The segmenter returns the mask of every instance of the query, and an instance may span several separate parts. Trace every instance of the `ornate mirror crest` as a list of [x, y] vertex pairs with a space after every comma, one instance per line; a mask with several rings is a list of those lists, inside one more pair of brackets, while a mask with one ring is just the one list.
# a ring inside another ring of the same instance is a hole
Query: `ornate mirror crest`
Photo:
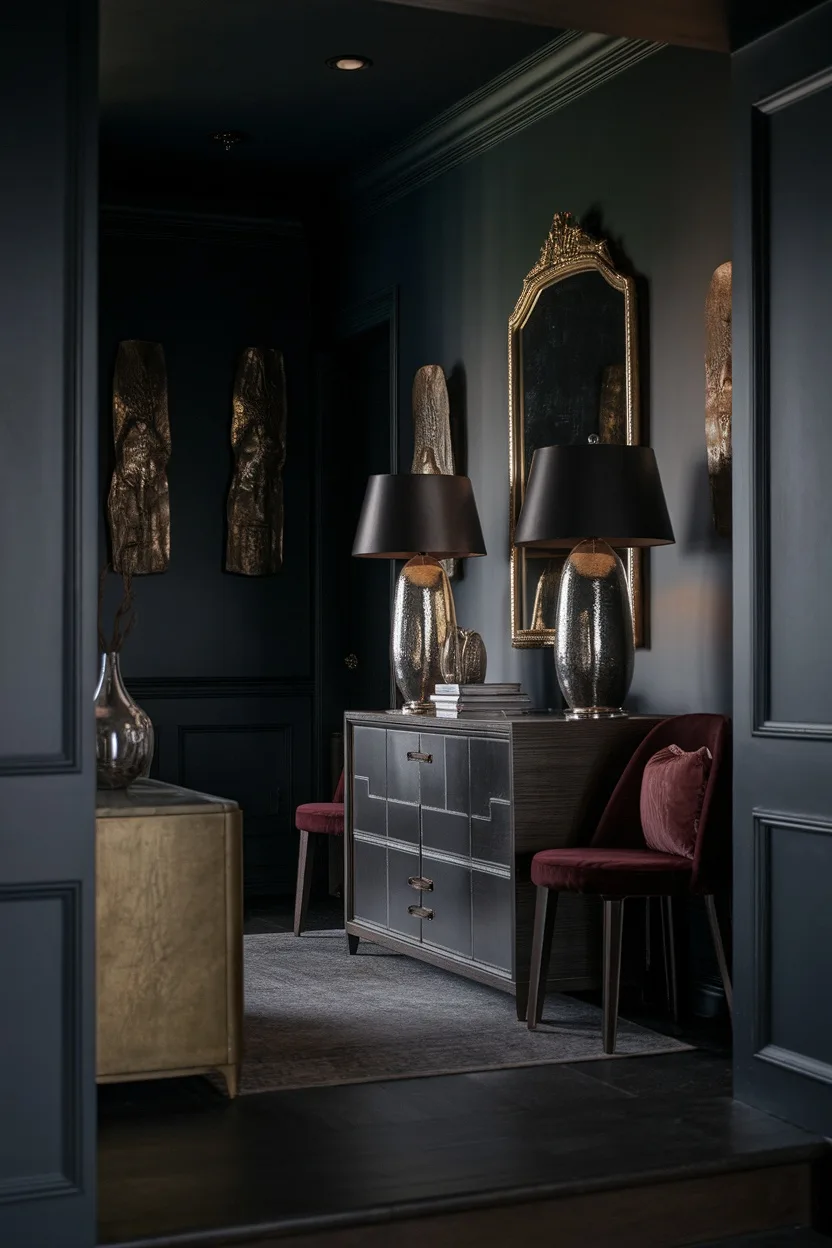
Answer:
[[[606, 240], [593, 238], [566, 213], [557, 213], [536, 263], [527, 276], [508, 325], [510, 500], [510, 591], [513, 646], [537, 647], [555, 644], [554, 616], [563, 559], [514, 547], [514, 530], [523, 501], [532, 452], [539, 446], [583, 441], [593, 433], [603, 442], [639, 443], [638, 366], [635, 282], [615, 269]], [[644, 645], [642, 550], [621, 551], [629, 581], [636, 645]]]

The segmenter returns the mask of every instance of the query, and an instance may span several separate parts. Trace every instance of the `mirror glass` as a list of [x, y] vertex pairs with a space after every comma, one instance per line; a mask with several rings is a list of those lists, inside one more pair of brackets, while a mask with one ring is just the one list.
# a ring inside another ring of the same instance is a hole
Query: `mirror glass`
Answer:
[[601, 441], [625, 442], [624, 373], [626, 354], [624, 294], [610, 286], [598, 271], [585, 271], [555, 283], [542, 290], [521, 332], [522, 388], [524, 424], [524, 465], [527, 476], [534, 450], [549, 445], [586, 442], [590, 435], [597, 435]]
[[[605, 242], [591, 238], [565, 214], [557, 215], [538, 262], [527, 278], [509, 325], [511, 480], [511, 532], [518, 517], [534, 450], [544, 446], [586, 442], [592, 435], [602, 442], [631, 443], [638, 440], [635, 298], [633, 281], [614, 270]], [[564, 558], [545, 551], [519, 550], [512, 545], [511, 569], [512, 639], [515, 646], [553, 645], [558, 591]], [[642, 641], [640, 551], [620, 551], [629, 575], [637, 645]]]

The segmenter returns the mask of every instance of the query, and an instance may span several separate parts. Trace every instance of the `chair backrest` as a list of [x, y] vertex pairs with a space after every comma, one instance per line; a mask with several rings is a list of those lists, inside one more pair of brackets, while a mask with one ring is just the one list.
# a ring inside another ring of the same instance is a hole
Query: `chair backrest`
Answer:
[[643, 848], [645, 843], [640, 818], [640, 797], [643, 772], [648, 761], [656, 752], [672, 744], [690, 752], [706, 745], [712, 754], [712, 765], [704, 796], [695, 849], [692, 888], [702, 891], [713, 891], [727, 887], [731, 876], [731, 741], [730, 720], [722, 715], [701, 713], [671, 717], [656, 725], [641, 742], [624, 771], [605, 808], [591, 842], [593, 847]]
[[345, 781], [344, 770], [342, 769], [336, 788], [335, 793], [332, 799], [334, 803], [341, 803], [344, 801], [345, 785]]

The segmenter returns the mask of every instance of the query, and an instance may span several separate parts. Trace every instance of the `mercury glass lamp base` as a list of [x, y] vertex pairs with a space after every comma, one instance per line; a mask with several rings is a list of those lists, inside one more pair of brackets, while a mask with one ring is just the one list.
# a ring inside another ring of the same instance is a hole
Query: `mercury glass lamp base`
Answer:
[[418, 715], [435, 715], [435, 708], [429, 697], [443, 679], [442, 659], [448, 638], [456, 636], [457, 628], [453, 596], [448, 578], [440, 562], [428, 555], [416, 555], [406, 563], [399, 574], [396, 585], [391, 636], [391, 652], [394, 678], [403, 700], [403, 713]]
[[566, 708], [563, 713], [565, 718], [569, 720], [584, 720], [591, 719], [595, 720], [624, 718], [628, 717], [628, 712], [622, 708], [591, 707], [587, 708]]
[[602, 719], [623, 717], [622, 707], [631, 683], [634, 659], [634, 637], [628, 583], [621, 559], [609, 545], [597, 538], [578, 543], [568, 556], [561, 576], [558, 599], [555, 656], [556, 675], [567, 706], [566, 717], [570, 719]]

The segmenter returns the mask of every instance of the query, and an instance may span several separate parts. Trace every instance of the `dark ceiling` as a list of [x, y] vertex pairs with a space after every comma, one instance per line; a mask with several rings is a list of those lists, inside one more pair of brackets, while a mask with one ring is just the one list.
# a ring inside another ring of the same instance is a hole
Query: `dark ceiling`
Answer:
[[[103, 0], [101, 23], [101, 123], [104, 148], [125, 158], [230, 161], [327, 173], [366, 163], [430, 118], [555, 37], [556, 31], [543, 27], [397, 6], [372, 0]], [[358, 72], [335, 72], [325, 64], [328, 56], [357, 52], [373, 59], [372, 68]], [[241, 130], [251, 137], [228, 157], [208, 137], [217, 130]]]

